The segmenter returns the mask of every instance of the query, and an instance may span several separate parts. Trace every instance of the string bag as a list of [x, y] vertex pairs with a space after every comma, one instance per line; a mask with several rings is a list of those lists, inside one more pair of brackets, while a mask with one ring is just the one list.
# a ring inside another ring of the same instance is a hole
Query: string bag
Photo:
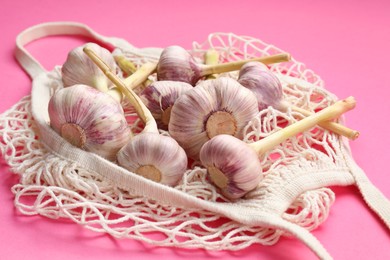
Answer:
[[[168, 246], [186, 248], [203, 248], [209, 250], [241, 250], [253, 244], [274, 245], [283, 236], [294, 237], [302, 241], [321, 259], [331, 259], [331, 255], [310, 232], [325, 221], [335, 200], [335, 195], [330, 187], [354, 185], [358, 187], [363, 199], [389, 228], [390, 224], [390, 205], [388, 200], [369, 180], [363, 171], [354, 161], [348, 142], [345, 138], [318, 128], [289, 139], [265, 154], [261, 159], [264, 177], [258, 187], [243, 198], [235, 201], [230, 201], [220, 195], [215, 187], [206, 179], [206, 169], [196, 163], [190, 166], [177, 186], [171, 187], [154, 182], [128, 171], [114, 163], [96, 155], [74, 147], [50, 128], [47, 107], [50, 97], [62, 87], [60, 65], [48, 71], [23, 47], [30, 42], [53, 35], [83, 35], [97, 43], [112, 47], [114, 54], [123, 55], [137, 66], [150, 62], [157, 62], [162, 48], [137, 48], [123, 39], [102, 36], [83, 24], [70, 22], [51, 22], [37, 25], [22, 31], [17, 37], [15, 55], [21, 66], [32, 78], [31, 95], [26, 96], [0, 116], [0, 152], [12, 171], [20, 177], [12, 189], [15, 207], [24, 215], [39, 215], [53, 219], [67, 219], [92, 231], [109, 234], [114, 237], [134, 239], [158, 246]], [[335, 102], [337, 97], [325, 89], [324, 84], [320, 77], [302, 63], [294, 59], [287, 63], [274, 64], [270, 68], [282, 82], [284, 99], [295, 105], [314, 111], [324, 108]], [[203, 42], [194, 44], [190, 52], [199, 62], [209, 48], [217, 50], [223, 62], [284, 52], [274, 46], [251, 37], [235, 35], [231, 33], [213, 33]], [[261, 111], [245, 128], [244, 141], [250, 143], [265, 137], [280, 129], [284, 125], [294, 123], [300, 116], [290, 110], [284, 113], [269, 107]], [[134, 133], [143, 127], [130, 106], [124, 102], [125, 111]], [[236, 78], [237, 72], [220, 75]], [[160, 130], [162, 135], [169, 135], [166, 131]], [[343, 123], [343, 116], [338, 123]]]

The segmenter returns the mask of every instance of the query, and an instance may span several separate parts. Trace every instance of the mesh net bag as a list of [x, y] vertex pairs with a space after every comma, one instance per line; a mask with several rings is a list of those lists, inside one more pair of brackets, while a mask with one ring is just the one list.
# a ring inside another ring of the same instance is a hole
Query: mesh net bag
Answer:
[[[106, 233], [119, 238], [130, 238], [161, 246], [172, 246], [186, 248], [202, 248], [212, 250], [239, 250], [254, 244], [273, 245], [283, 236], [295, 236], [307, 245], [321, 258], [331, 258], [310, 232], [326, 220], [335, 197], [329, 185], [357, 185], [371, 208], [388, 224], [390, 215], [388, 201], [369, 181], [352, 159], [347, 141], [342, 137], [317, 127], [287, 140], [261, 157], [264, 178], [257, 188], [238, 201], [231, 202], [224, 198], [206, 177], [206, 171], [197, 161], [189, 167], [179, 184], [173, 188], [154, 183], [127, 171], [112, 163], [86, 152], [80, 157], [73, 154], [72, 147], [50, 131], [45, 115], [39, 121], [37, 113], [33, 112], [41, 92], [46, 90], [47, 96], [62, 88], [60, 65], [51, 71], [43, 73], [33, 73], [33, 94], [23, 98], [11, 108], [0, 116], [0, 152], [12, 171], [19, 176], [18, 183], [11, 188], [15, 198], [15, 207], [24, 215], [39, 215], [54, 219], [67, 219], [95, 232]], [[284, 99], [295, 105], [314, 111], [328, 106], [336, 101], [337, 97], [325, 89], [323, 80], [302, 63], [292, 59], [291, 62], [272, 65], [271, 69], [282, 82]], [[229, 33], [213, 33], [202, 43], [194, 43], [190, 52], [201, 62], [206, 49], [215, 48], [224, 62], [279, 53], [283, 51], [252, 37], [239, 36]], [[245, 128], [245, 142], [254, 142], [279, 130], [284, 125], [293, 123], [301, 116], [290, 110], [285, 113], [269, 107], [259, 113]], [[116, 48], [114, 52], [122, 54], [139, 66], [148, 61], [158, 61], [161, 48], [138, 49], [123, 41], [108, 39]], [[135, 133], [142, 127], [131, 106], [124, 104], [126, 113]], [[70, 24], [66, 32], [81, 30], [85, 26]], [[229, 77], [238, 77], [236, 72], [222, 75]], [[50, 134], [58, 139], [43, 140]], [[94, 34], [94, 38], [108, 40]], [[167, 131], [160, 134], [168, 135]]]

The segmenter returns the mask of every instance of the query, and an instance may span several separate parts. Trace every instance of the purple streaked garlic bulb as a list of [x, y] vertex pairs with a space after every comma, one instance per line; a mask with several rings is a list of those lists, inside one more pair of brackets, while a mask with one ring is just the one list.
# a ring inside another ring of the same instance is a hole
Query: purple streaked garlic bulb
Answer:
[[159, 128], [164, 130], [168, 130], [168, 125], [170, 120], [171, 110], [174, 104], [178, 97], [187, 91], [193, 88], [190, 84], [184, 82], [176, 81], [156, 81], [143, 90], [140, 95], [142, 100], [147, 107], [150, 111], [155, 119]]
[[[131, 86], [128, 86], [107, 67], [91, 48], [85, 48], [84, 51], [99, 67], [112, 82], [121, 90], [128, 100], [134, 107], [138, 115], [144, 123], [145, 126], [141, 133], [135, 136], [133, 140], [129, 142], [118, 152], [117, 156], [118, 164], [123, 167], [137, 174], [153, 181], [172, 186], [176, 185], [182, 178], [187, 168], [188, 161], [185, 152], [174, 139], [166, 136], [159, 135], [159, 133], [156, 122], [151, 113], [132, 89]], [[144, 64], [141, 68], [131, 75], [135, 79], [141, 78], [150, 65]]]
[[238, 82], [245, 87], [251, 90], [255, 95], [258, 101], [259, 109], [260, 111], [270, 106], [277, 108], [279, 107], [282, 100], [283, 96], [282, 86], [280, 81], [268, 68], [265, 64], [258, 62], [248, 62], [242, 66], [239, 72]]
[[[305, 116], [309, 116], [312, 112], [306, 110], [291, 104], [283, 98], [282, 84], [278, 78], [273, 72], [269, 70], [267, 66], [259, 62], [248, 62], [240, 69], [238, 81], [240, 84], [249, 89], [254, 93], [258, 101], [259, 111], [271, 106], [281, 111], [285, 111], [289, 108], [296, 112], [298, 112]], [[319, 125], [324, 128], [340, 135], [345, 136], [353, 140], [359, 136], [359, 132], [342, 125], [335, 122], [323, 122]]]
[[97, 53], [110, 68], [111, 70], [116, 71], [117, 67], [115, 60], [110, 51], [94, 43], [88, 43], [84, 45], [77, 47], [69, 52], [66, 60], [61, 69], [62, 76], [62, 80], [65, 87], [71, 86], [77, 84], [83, 84], [97, 89], [104, 92], [108, 91], [113, 84], [111, 82], [104, 74], [88, 57], [83, 51], [83, 47], [87, 46], [92, 49]]
[[50, 98], [48, 109], [50, 120], [50, 126], [59, 134], [70, 143], [75, 146], [84, 150], [95, 153], [109, 160], [115, 160], [117, 152], [131, 139], [131, 132], [129, 128], [122, 108], [119, 103], [110, 96], [86, 85], [77, 84], [70, 87], [59, 90]]
[[204, 81], [180, 96], [176, 101], [171, 111], [171, 116], [168, 129], [170, 134], [186, 151], [190, 158], [197, 159], [202, 145], [210, 139], [219, 134], [228, 134], [239, 138], [243, 138], [243, 129], [247, 123], [255, 117], [258, 113], [256, 97], [251, 91], [241, 86], [236, 80], [225, 77], [221, 77], [217, 79]]
[[169, 80], [185, 82], [190, 84], [194, 86], [202, 76], [201, 71], [197, 63], [191, 54], [180, 46], [169, 46], [163, 50], [160, 57], [157, 68], [157, 80]]
[[268, 64], [286, 61], [290, 61], [290, 55], [286, 53], [283, 53], [266, 57], [254, 58], [255, 59], [235, 61], [227, 63], [207, 65], [203, 64], [198, 64], [195, 60], [192, 55], [180, 46], [169, 46], [162, 51], [157, 68], [157, 76], [158, 80], [164, 80], [181, 81], [186, 82], [194, 86], [201, 78], [207, 75], [216, 74], [237, 70], [241, 68], [244, 63], [251, 61], [259, 61]]
[[117, 156], [118, 163], [123, 167], [139, 175], [156, 182], [170, 186], [176, 185], [181, 179], [187, 168], [188, 160], [184, 151], [175, 140], [169, 137], [160, 135], [156, 133], [146, 132], [136, 136], [125, 146], [121, 149]]
[[200, 152], [200, 159], [203, 165], [207, 170], [209, 176], [212, 183], [218, 187], [223, 195], [230, 199], [236, 199], [240, 198], [250, 191], [254, 189], [262, 179], [262, 169], [258, 156], [262, 155], [287, 139], [313, 127], [318, 123], [334, 119], [355, 107], [357, 101], [352, 97], [339, 101], [315, 114], [305, 118], [274, 133], [254, 143], [247, 144], [230, 135], [220, 135], [216, 136], [204, 144]]

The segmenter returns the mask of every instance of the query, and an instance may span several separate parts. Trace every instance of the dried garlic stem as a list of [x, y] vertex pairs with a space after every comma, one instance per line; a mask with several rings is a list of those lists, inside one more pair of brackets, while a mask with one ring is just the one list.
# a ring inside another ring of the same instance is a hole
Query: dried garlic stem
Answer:
[[[214, 49], [208, 49], [204, 55], [205, 64], [208, 65], [215, 65], [219, 63], [219, 52]], [[211, 74], [207, 76], [206, 79], [215, 79], [219, 76], [216, 74]]]
[[246, 63], [249, 62], [256, 61], [260, 62], [264, 64], [270, 64], [283, 62], [290, 61], [291, 57], [292, 56], [288, 53], [280, 53], [282, 54], [278, 54], [269, 56], [250, 59], [231, 62], [213, 65], [199, 65], [201, 69], [201, 73], [203, 76], [213, 74], [217, 74], [231, 71], [238, 70]]
[[[149, 75], [155, 73], [157, 65], [156, 63], [145, 63], [134, 73], [128, 77], [124, 79], [124, 82], [127, 87], [132, 89], [140, 85], [141, 85], [148, 80]], [[143, 86], [148, 86], [147, 83]]]
[[148, 63], [144, 64], [139, 70], [126, 79], [127, 84], [120, 79], [115, 73], [111, 71], [109, 67], [98, 57], [94, 51], [87, 46], [84, 49], [84, 51], [95, 63], [104, 73], [122, 92], [128, 99], [130, 103], [134, 106], [138, 115], [145, 124], [145, 131], [158, 133], [157, 125], [151, 113], [143, 103], [140, 98], [136, 95], [132, 89], [131, 89], [134, 85], [142, 83], [147, 78], [149, 74], [155, 70], [157, 64], [152, 64]]
[[124, 57], [125, 56], [120, 55], [116, 55], [118, 56], [114, 56], [114, 58], [116, 62], [122, 71], [126, 73], [129, 76], [136, 72], [137, 70], [137, 68], [134, 63]]
[[[339, 135], [345, 136], [346, 137], [351, 140], [354, 140], [358, 138], [360, 134], [359, 131], [350, 128], [336, 122], [326, 121], [327, 122], [323, 122], [319, 123], [319, 126], [323, 128], [333, 132]], [[314, 113], [311, 112], [302, 108], [292, 105], [285, 104], [285, 102], [281, 102], [281, 107], [285, 107], [285, 108], [289, 107], [294, 111], [300, 113], [305, 116], [307, 117], [314, 114]]]
[[256, 150], [259, 155], [263, 154], [287, 139], [302, 132], [307, 130], [324, 121], [328, 121], [338, 117], [344, 113], [354, 108], [356, 104], [355, 98], [351, 97], [346, 98], [346, 99], [339, 101], [332, 105], [324, 109], [301, 120], [285, 128], [280, 130], [275, 133], [259, 141], [249, 144], [253, 148]]

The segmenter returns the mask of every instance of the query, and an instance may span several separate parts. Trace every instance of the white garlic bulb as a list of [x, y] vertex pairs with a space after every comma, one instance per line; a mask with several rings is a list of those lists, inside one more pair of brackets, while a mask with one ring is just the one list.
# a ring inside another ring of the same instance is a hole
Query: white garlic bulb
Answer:
[[134, 137], [129, 144], [123, 147], [118, 154], [117, 159], [119, 164], [123, 167], [135, 173], [152, 180], [166, 185], [173, 186], [179, 182], [187, 168], [187, 157], [184, 151], [177, 143], [174, 139], [154, 133], [143, 133]]
[[[128, 98], [129, 102], [133, 105], [138, 115], [145, 124], [144, 130], [129, 142], [119, 151], [117, 156], [119, 165], [144, 177], [157, 182], [173, 186], [181, 179], [185, 172], [188, 162], [185, 152], [173, 138], [159, 135], [157, 125], [151, 113], [130, 87], [129, 87], [109, 69], [94, 51], [88, 48], [83, 49], [87, 54], [115, 84], [124, 94]], [[136, 78], [141, 76], [137, 74], [144, 74], [146, 70], [142, 68], [131, 75]], [[150, 67], [146, 63], [144, 67]]]
[[177, 99], [171, 111], [171, 116], [169, 124], [169, 132], [174, 139], [185, 149], [189, 157], [197, 159], [202, 145], [210, 139], [219, 134], [228, 134], [241, 139], [243, 136], [243, 127], [258, 114], [256, 98], [252, 92], [239, 84], [236, 80], [225, 77], [220, 78], [201, 82], [197, 86], [183, 94]]
[[95, 88], [101, 91], [106, 92], [113, 85], [111, 82], [97, 66], [88, 57], [83, 51], [83, 47], [87, 46], [95, 51], [103, 60], [110, 68], [111, 70], [116, 71], [117, 67], [115, 60], [110, 51], [94, 43], [88, 43], [84, 45], [76, 48], [69, 52], [66, 60], [61, 69], [62, 75], [62, 80], [65, 87], [71, 86], [77, 84], [84, 84]]
[[262, 178], [262, 174], [261, 165], [258, 156], [262, 155], [287, 139], [311, 128], [322, 122], [331, 120], [354, 108], [356, 104], [354, 97], [352, 97], [339, 101], [315, 114], [305, 118], [254, 143], [247, 144], [229, 135], [220, 135], [216, 136], [204, 144], [200, 152], [200, 159], [203, 165], [207, 170], [211, 180], [221, 191], [227, 198], [234, 199], [238, 199], [256, 187]]
[[251, 90], [255, 95], [257, 97], [259, 109], [260, 111], [268, 107], [268, 106], [272, 106], [278, 109], [282, 100], [283, 96], [282, 87], [280, 80], [269, 70], [267, 66], [262, 63], [258, 62], [249, 62], [242, 66], [240, 70], [239, 75], [238, 82], [245, 87]]
[[168, 130], [168, 126], [170, 119], [171, 110], [175, 102], [180, 95], [193, 88], [190, 84], [184, 82], [176, 81], [156, 81], [143, 90], [140, 95], [142, 100], [147, 107], [150, 111], [155, 119], [159, 128], [164, 130]]
[[263, 178], [262, 173], [262, 168], [257, 154], [255, 150], [250, 148], [246, 143], [230, 135], [218, 135], [205, 143], [200, 152], [200, 158], [202, 165], [206, 167], [211, 182], [220, 189], [222, 194], [229, 199], [236, 199], [242, 197], [249, 191], [253, 190]]
[[50, 126], [65, 139], [73, 145], [87, 151], [95, 153], [109, 160], [115, 160], [116, 154], [131, 138], [131, 132], [129, 128], [122, 108], [119, 103], [110, 96], [91, 87], [79, 84], [71, 87], [61, 89], [52, 96], [49, 103], [48, 109], [50, 120]]
[[159, 81], [164, 80], [179, 81], [188, 83], [194, 86], [201, 77], [202, 77], [200, 69], [196, 62], [190, 53], [189, 54], [186, 50], [179, 46], [169, 46], [163, 50], [160, 57], [157, 68], [157, 78]]

